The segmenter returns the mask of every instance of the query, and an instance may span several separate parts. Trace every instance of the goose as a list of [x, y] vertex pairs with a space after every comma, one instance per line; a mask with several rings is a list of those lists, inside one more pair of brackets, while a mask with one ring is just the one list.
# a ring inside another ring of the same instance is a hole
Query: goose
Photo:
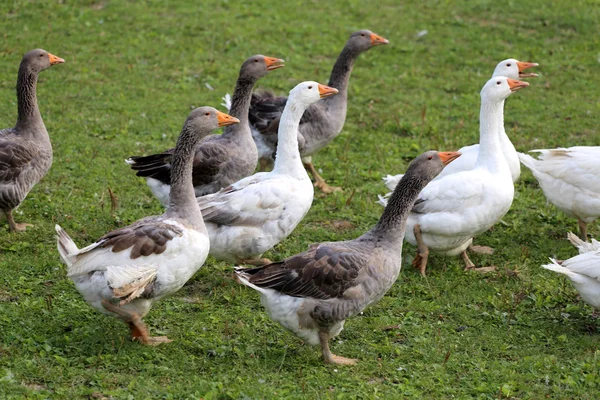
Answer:
[[39, 73], [53, 65], [64, 63], [64, 59], [49, 53], [42, 49], [36, 49], [28, 52], [23, 56], [19, 69], [16, 89], [18, 104], [18, 117], [15, 127], [0, 130], [0, 209], [6, 217], [11, 232], [21, 232], [34, 225], [26, 223], [15, 223], [13, 212], [22, 202], [33, 187], [46, 175], [52, 164], [52, 148], [49, 136], [38, 107], [36, 88]]
[[299, 84], [291, 90], [279, 126], [279, 143], [274, 167], [271, 172], [260, 172], [245, 178], [215, 193], [197, 198], [210, 238], [211, 246], [210, 253], [214, 258], [234, 263], [261, 265], [271, 261], [259, 258], [262, 254], [273, 247], [289, 235], [310, 209], [313, 198], [313, 187], [306, 171], [303, 167], [298, 149], [297, 132], [299, 122], [305, 110], [320, 99], [335, 94], [339, 90], [310, 81]]
[[503, 125], [503, 112], [504, 100], [513, 92], [527, 86], [527, 82], [504, 77], [493, 77], [481, 89], [480, 130], [480, 150], [475, 167], [471, 170], [454, 173], [432, 181], [421, 193], [408, 219], [405, 240], [418, 247], [418, 252], [413, 261], [413, 265], [425, 276], [429, 250], [448, 255], [461, 255], [465, 263], [467, 269], [476, 269], [465, 250], [472, 243], [473, 237], [487, 230], [502, 218], [510, 208], [514, 195], [514, 184], [499, 139], [499, 127]]
[[[301, 120], [298, 130], [298, 139], [301, 156], [304, 164], [315, 180], [315, 186], [325, 193], [329, 193], [340, 189], [328, 185], [319, 174], [312, 163], [312, 156], [327, 145], [341, 133], [345, 122], [347, 108], [349, 79], [355, 62], [359, 55], [373, 47], [388, 44], [388, 40], [368, 30], [359, 30], [351, 35], [334, 65], [329, 80], [328, 86], [338, 89], [339, 93], [336, 97], [324, 99], [308, 108]], [[272, 92], [254, 93], [250, 110], [250, 120], [252, 127], [252, 134], [257, 146], [262, 166], [272, 161], [277, 144], [277, 136], [279, 121], [287, 100], [287, 97], [276, 97]]]
[[597, 310], [600, 310], [600, 243], [592, 238], [592, 244], [578, 238], [574, 233], [569, 232], [568, 237], [569, 241], [579, 250], [579, 255], [563, 261], [558, 261], [550, 257], [551, 264], [542, 265], [543, 268], [565, 275], [569, 278], [583, 300]]
[[[196, 196], [213, 193], [251, 174], [255, 171], [258, 161], [258, 153], [251, 134], [248, 119], [248, 114], [253, 88], [256, 82], [270, 71], [284, 67], [284, 60], [260, 55], [254, 55], [246, 60], [241, 66], [230, 107], [229, 114], [239, 119], [240, 123], [224, 129], [223, 134], [210, 136], [197, 146], [195, 151], [193, 173], [193, 180]], [[167, 206], [169, 199], [171, 162], [173, 155], [174, 149], [170, 149], [161, 153], [145, 156], [132, 156], [126, 161], [136, 173], [137, 176], [145, 177], [148, 185], [153, 193], [163, 205]]]
[[122, 319], [129, 325], [132, 339], [136, 339], [144, 344], [153, 345], [170, 342], [167, 337], [151, 337], [142, 319], [148, 313], [153, 302], [180, 289], [203, 264], [209, 252], [209, 238], [199, 209], [195, 201], [191, 175], [195, 147], [200, 140], [219, 126], [227, 126], [240, 121], [211, 107], [200, 107], [190, 113], [184, 124], [172, 157], [171, 195], [168, 207], [163, 215], [144, 218], [126, 227], [111, 231], [89, 246], [79, 249], [66, 232], [60, 226], [56, 225], [58, 251], [62, 260], [67, 266], [67, 273], [90, 306], [101, 313]]
[[[513, 79], [526, 78], [539, 76], [535, 73], [525, 72], [527, 69], [538, 66], [540, 64], [529, 62], [523, 62], [511, 58], [502, 61], [497, 65], [491, 77], [502, 76]], [[459, 159], [443, 170], [435, 179], [439, 179], [444, 176], [457, 172], [470, 170], [474, 168], [479, 152], [480, 144], [472, 144], [474, 145], [464, 146], [458, 150], [462, 155]], [[517, 181], [520, 175], [520, 164], [516, 149], [505, 132], [504, 125], [500, 126], [500, 142], [512, 176], [513, 182]], [[383, 178], [385, 186], [392, 191], [401, 178], [403, 174], [393, 175], [388, 175]], [[391, 192], [383, 196], [379, 196], [379, 203], [385, 207], [387, 197], [391, 196]]]
[[523, 153], [517, 154], [520, 160], [533, 174], [547, 199], [558, 208], [570, 217], [578, 219], [579, 237], [587, 241], [587, 225], [600, 216], [600, 146], [577, 146], [568, 148], [530, 150], [541, 154], [538, 159]]
[[355, 364], [358, 360], [334, 355], [330, 350], [328, 340], [340, 334], [346, 319], [357, 314], [383, 297], [396, 280], [401, 269], [402, 245], [408, 215], [421, 189], [442, 170], [444, 166], [461, 154], [454, 152], [441, 153], [434, 151], [429, 151], [416, 158], [411, 164], [403, 178], [396, 188], [378, 223], [370, 230], [356, 239], [338, 242], [328, 242], [311, 245], [307, 251], [290, 257], [282, 261], [255, 268], [236, 268], [236, 276], [239, 282], [259, 292], [262, 303], [270, 317], [311, 345], [320, 345], [324, 362], [331, 364]]

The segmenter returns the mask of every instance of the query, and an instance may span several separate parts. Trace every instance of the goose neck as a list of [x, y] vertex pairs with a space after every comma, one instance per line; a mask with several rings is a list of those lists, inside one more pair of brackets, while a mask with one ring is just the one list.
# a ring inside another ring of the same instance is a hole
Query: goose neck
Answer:
[[500, 131], [504, 124], [503, 115], [504, 101], [495, 101], [482, 99], [480, 111], [480, 147], [476, 165], [484, 167], [492, 172], [498, 172], [508, 170], [508, 166], [505, 159], [500, 142]]
[[300, 178], [304, 177], [306, 173], [302, 163], [298, 146], [298, 129], [300, 120], [306, 108], [301, 106], [292, 99], [288, 99], [286, 106], [281, 116], [278, 131], [278, 142], [273, 172], [276, 173], [288, 174]]
[[401, 246], [403, 241], [408, 218], [416, 200], [422, 189], [427, 185], [428, 181], [421, 177], [410, 172], [410, 169], [403, 177], [396, 187], [388, 201], [387, 205], [378, 222], [369, 234], [378, 239], [383, 239], [389, 242], [396, 247]]
[[169, 204], [167, 208], [166, 216], [169, 217], [186, 219], [196, 230], [204, 232], [206, 229], [199, 207], [196, 201], [192, 180], [192, 173], [195, 148], [200, 138], [193, 132], [185, 126], [184, 127], [176, 145], [173, 156], [171, 172], [171, 184]]
[[38, 76], [38, 72], [32, 70], [26, 65], [22, 64], [19, 69], [16, 89], [17, 93], [18, 107], [18, 117], [16, 127], [21, 134], [34, 133], [38, 132], [41, 126], [43, 132], [46, 132], [38, 106], [36, 91]]
[[231, 103], [231, 107], [229, 111], [229, 114], [239, 119], [240, 123], [226, 127], [223, 131], [223, 136], [231, 136], [240, 132], [247, 131], [250, 135], [250, 129], [248, 120], [248, 116], [252, 95], [252, 91], [257, 79], [249, 77], [244, 77], [240, 76], [237, 80]]

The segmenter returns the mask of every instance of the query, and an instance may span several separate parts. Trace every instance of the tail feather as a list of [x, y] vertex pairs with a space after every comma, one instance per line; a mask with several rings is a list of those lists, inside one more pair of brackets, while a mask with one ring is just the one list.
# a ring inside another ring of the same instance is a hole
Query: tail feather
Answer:
[[399, 182], [402, 178], [404, 174], [392, 175], [389, 174], [381, 179], [383, 180], [385, 185], [388, 189], [393, 191]]
[[227, 93], [222, 97], [223, 103], [220, 104], [225, 107], [227, 111], [230, 111], [231, 109], [231, 95], [228, 93]]
[[590, 243], [583, 240], [573, 233], [569, 232], [567, 236], [569, 241], [579, 250], [579, 254], [583, 254], [585, 253], [592, 252], [600, 250], [600, 242], [592, 238], [591, 243]]
[[57, 238], [57, 247], [60, 255], [64, 263], [69, 267], [73, 264], [71, 257], [80, 251], [79, 249], [67, 233], [58, 225], [58, 224], [54, 226], [57, 233], [56, 240]]
[[262, 267], [254, 268], [248, 268], [236, 266], [234, 268], [236, 278], [238, 282], [255, 290], [261, 293], [265, 293], [271, 289], [267, 289], [259, 287], [251, 283], [250, 280], [253, 273]]
[[564, 267], [560, 265], [560, 263], [556, 260], [552, 258], [550, 258], [552, 264], [548, 264], [542, 265], [543, 268], [562, 274], [567, 276], [571, 278], [575, 277], [577, 274], [567, 268]]
[[521, 153], [517, 153], [520, 161], [521, 163], [531, 170], [536, 170], [536, 162], [537, 160], [531, 156], [527, 154]]

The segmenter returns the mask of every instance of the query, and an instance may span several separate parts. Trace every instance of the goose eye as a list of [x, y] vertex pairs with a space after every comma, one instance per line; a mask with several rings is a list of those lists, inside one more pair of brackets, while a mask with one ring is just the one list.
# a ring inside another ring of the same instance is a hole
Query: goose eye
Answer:
[[43, 57], [43, 54], [40, 54], [40, 57]]
[[511, 67], [511, 65], [513, 64], [509, 63], [508, 62], [507, 67]]
[[364, 33], [360, 35], [363, 37], [366, 35]]
[[312, 84], [311, 86], [308, 86], [308, 89], [312, 89], [313, 88]]
[[257, 62], [260, 60], [256, 59], [253, 61]]
[[428, 160], [432, 160], [432, 158], [434, 157], [430, 156], [429, 155]]
[[205, 115], [208, 116], [210, 115], [210, 112], [206, 112]]
[[500, 85], [501, 83], [501, 81], [497, 81], [497, 85]]

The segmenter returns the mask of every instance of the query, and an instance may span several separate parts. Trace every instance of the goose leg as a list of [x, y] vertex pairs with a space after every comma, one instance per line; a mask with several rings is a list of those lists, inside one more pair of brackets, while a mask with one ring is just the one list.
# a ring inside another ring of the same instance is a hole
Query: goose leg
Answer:
[[486, 254], [491, 255], [494, 253], [494, 249], [490, 247], [486, 246], [474, 245], [470, 245], [468, 248], [469, 251], [480, 254]]
[[155, 337], [149, 336], [147, 327], [141, 319], [139, 315], [128, 311], [103, 299], [101, 303], [105, 309], [122, 317], [129, 326], [132, 340], [137, 340], [144, 344], [154, 346], [163, 343], [173, 342], [165, 336]]
[[326, 364], [349, 365], [355, 365], [358, 361], [357, 359], [353, 359], [335, 355], [330, 351], [328, 342], [329, 338], [328, 332], [319, 331], [319, 338], [324, 361]]
[[422, 276], [425, 277], [426, 275], [425, 271], [427, 266], [428, 260], [429, 251], [422, 238], [421, 232], [419, 223], [412, 228], [417, 242], [417, 254], [412, 262], [413, 267], [418, 268]]
[[15, 222], [12, 214], [12, 210], [10, 210], [6, 212], [6, 216], [9, 226], [9, 231], [14, 232], [21, 232], [25, 231], [27, 227], [33, 227], [34, 225], [26, 223], [17, 223]]
[[579, 236], [582, 240], [587, 241], [587, 224], [583, 221], [579, 219], [578, 218], [579, 232]]
[[466, 250], [464, 250], [460, 255], [463, 260], [465, 264], [465, 270], [471, 270], [475, 269], [475, 265], [470, 259], [468, 255]]
[[496, 270], [496, 266], [492, 266], [482, 267], [476, 268], [474, 263], [472, 262], [468, 256], [467, 252], [466, 250], [461, 253], [461, 257], [465, 263], [465, 270], [476, 271], [474, 272], [484, 273], [491, 272]]
[[270, 259], [266, 258], [255, 258], [253, 259], [240, 259], [238, 260], [238, 264], [242, 264], [258, 266], [262, 266], [273, 263]]
[[310, 172], [314, 179], [314, 186], [320, 189], [323, 193], [329, 194], [338, 191], [342, 191], [342, 188], [339, 187], [329, 186], [316, 170], [312, 162], [305, 162], [304, 165], [306, 169]]

